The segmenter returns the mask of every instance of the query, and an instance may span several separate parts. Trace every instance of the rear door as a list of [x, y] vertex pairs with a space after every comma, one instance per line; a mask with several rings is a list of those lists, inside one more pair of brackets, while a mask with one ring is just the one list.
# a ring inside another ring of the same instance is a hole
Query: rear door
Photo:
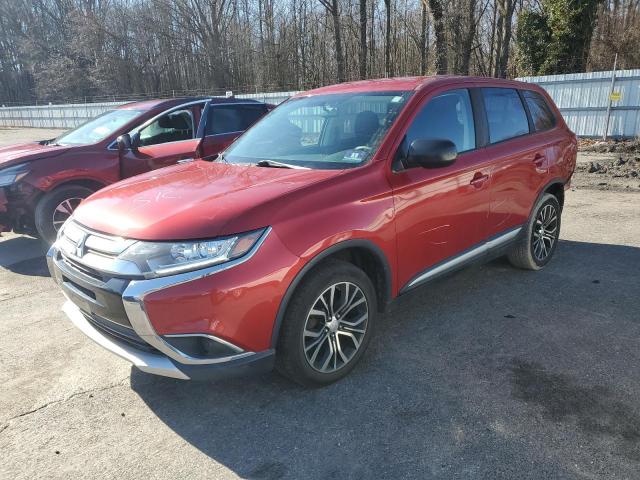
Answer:
[[202, 118], [198, 130], [198, 137], [202, 139], [198, 149], [198, 157], [205, 159], [213, 157], [223, 150], [247, 129], [268, 112], [268, 105], [260, 103], [216, 103], [212, 101], [207, 104], [202, 114]]
[[491, 172], [490, 203], [488, 225], [490, 237], [497, 236], [526, 223], [538, 192], [545, 182], [548, 165], [548, 142], [544, 135], [530, 135], [534, 128], [528, 115], [521, 93], [514, 88], [481, 88], [488, 126], [489, 144], [485, 150]]
[[136, 133], [139, 137], [137, 150], [124, 151], [121, 160], [121, 171], [124, 178], [167, 166], [172, 165], [180, 161], [186, 161], [194, 158], [200, 140], [196, 136], [196, 126], [205, 101], [172, 108], [147, 122], [137, 129]]

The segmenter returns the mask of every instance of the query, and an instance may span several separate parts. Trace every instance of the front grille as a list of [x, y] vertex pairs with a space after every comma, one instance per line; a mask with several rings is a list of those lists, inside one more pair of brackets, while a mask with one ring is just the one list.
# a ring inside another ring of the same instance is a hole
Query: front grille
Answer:
[[56, 252], [51, 260], [56, 266], [55, 276], [56, 280], [68, 297], [83, 311], [103, 318], [126, 327], [130, 327], [130, 323], [123, 304], [122, 295], [129, 283], [129, 279], [117, 278], [89, 273], [86, 268]]
[[117, 323], [112, 322], [99, 316], [90, 314], [86, 312], [82, 311], [83, 315], [91, 325], [102, 333], [115, 340], [123, 342], [136, 348], [147, 352], [159, 354], [160, 352], [152, 346], [144, 341], [132, 328], [128, 328]]
[[93, 269], [89, 268], [70, 258], [63, 255], [64, 262], [80, 272], [93, 278], [99, 280], [104, 280], [105, 276], [99, 272]]
[[101, 278], [105, 276], [115, 276], [123, 278], [142, 278], [142, 273], [135, 263], [120, 259], [119, 255], [136, 242], [135, 241], [93, 231], [77, 223], [70, 221], [64, 225], [55, 246], [67, 262], [84, 273], [95, 278]]

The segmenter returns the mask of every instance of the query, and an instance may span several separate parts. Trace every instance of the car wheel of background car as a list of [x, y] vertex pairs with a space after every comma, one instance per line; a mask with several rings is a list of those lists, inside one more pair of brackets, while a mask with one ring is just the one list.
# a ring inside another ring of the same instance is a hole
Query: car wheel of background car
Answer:
[[35, 224], [38, 232], [43, 241], [50, 245], [56, 240], [57, 231], [80, 203], [83, 199], [94, 193], [91, 189], [77, 185], [69, 185], [60, 187], [52, 191], [47, 193], [42, 197], [37, 205], [35, 212]]
[[305, 386], [322, 386], [336, 381], [347, 375], [354, 367], [368, 346], [372, 335], [376, 313], [375, 290], [371, 281], [365, 273], [351, 263], [337, 260], [327, 260], [309, 273], [307, 277], [294, 293], [284, 318], [276, 354], [276, 367], [280, 373]]
[[561, 220], [561, 208], [556, 197], [547, 193], [539, 200], [526, 227], [518, 242], [507, 255], [511, 264], [520, 268], [532, 270], [538, 270], [545, 266], [551, 259], [556, 248], [559, 236]]

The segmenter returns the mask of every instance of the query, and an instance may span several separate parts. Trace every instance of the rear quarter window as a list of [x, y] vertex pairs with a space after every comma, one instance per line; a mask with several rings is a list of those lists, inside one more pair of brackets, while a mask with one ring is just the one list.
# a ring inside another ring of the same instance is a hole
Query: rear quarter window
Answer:
[[522, 92], [526, 102], [536, 131], [542, 131], [550, 129], [555, 126], [555, 117], [550, 107], [543, 96], [536, 92], [526, 90]]
[[489, 139], [490, 143], [496, 143], [529, 133], [529, 126], [526, 112], [519, 95], [515, 89], [501, 88], [483, 88], [482, 92], [487, 118], [489, 129]]

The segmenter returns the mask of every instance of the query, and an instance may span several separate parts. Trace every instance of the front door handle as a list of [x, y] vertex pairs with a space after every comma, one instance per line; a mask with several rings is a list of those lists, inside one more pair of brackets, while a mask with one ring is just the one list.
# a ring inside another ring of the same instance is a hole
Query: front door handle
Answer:
[[180, 164], [189, 163], [194, 161], [195, 159], [191, 157], [186, 157], [188, 158], [183, 158], [178, 160], [177, 163]]
[[489, 178], [489, 176], [480, 172], [476, 172], [473, 178], [470, 182], [470, 184], [477, 188], [480, 188]]

